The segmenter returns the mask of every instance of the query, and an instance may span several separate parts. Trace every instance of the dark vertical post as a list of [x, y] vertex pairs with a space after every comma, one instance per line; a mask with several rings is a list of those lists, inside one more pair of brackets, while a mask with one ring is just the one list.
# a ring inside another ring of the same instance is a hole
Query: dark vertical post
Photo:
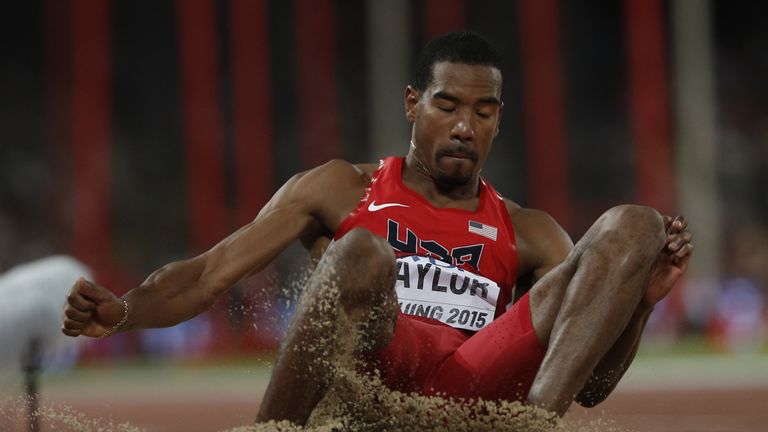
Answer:
[[663, 212], [674, 211], [674, 181], [671, 154], [669, 94], [666, 55], [666, 45], [661, 0], [625, 0], [625, 16], [627, 32], [627, 45], [630, 94], [630, 108], [635, 160], [636, 202], [654, 207]]
[[220, 105], [218, 57], [215, 10], [213, 0], [179, 0], [177, 4], [178, 18], [181, 80], [182, 86], [184, 139], [187, 151], [187, 194], [190, 213], [190, 234], [192, 247], [199, 251], [210, 247], [223, 238], [229, 229], [224, 195], [222, 122]]
[[74, 0], [72, 4], [72, 126], [74, 249], [76, 255], [95, 269], [97, 274], [102, 274], [107, 266], [111, 247], [110, 204], [111, 196], [111, 74], [110, 51], [111, 45], [110, 16], [111, 2], [107, 0], [94, 2], [82, 0]]
[[27, 406], [27, 428], [29, 432], [37, 432], [39, 429], [39, 375], [41, 367], [41, 342], [39, 338], [35, 337], [29, 341], [28, 348], [22, 360], [22, 367], [24, 375], [25, 391], [25, 399]]
[[269, 25], [266, 0], [232, 0], [230, 8], [233, 98], [234, 108], [234, 133], [237, 199], [236, 225], [243, 225], [254, 219], [273, 192], [273, 170], [272, 95], [270, 89]]
[[567, 228], [570, 224], [570, 210], [568, 180], [567, 147], [565, 143], [562, 71], [560, 55], [558, 24], [558, 4], [556, 0], [519, 0], [519, 21], [522, 45], [525, 128], [527, 143], [530, 206], [549, 212], [560, 224]]
[[299, 136], [301, 152], [302, 168], [307, 169], [323, 163], [332, 158], [340, 156], [336, 66], [336, 53], [334, 23], [334, 2], [330, 0], [297, 0], [295, 6], [295, 24], [297, 51], [297, 73], [299, 92]]
[[51, 188], [47, 198], [51, 201], [54, 214], [49, 218], [53, 224], [54, 244], [58, 244], [61, 251], [71, 251], [73, 246], [71, 203], [72, 203], [71, 186], [72, 129], [71, 106], [72, 73], [71, 2], [56, 0], [45, 0], [45, 29], [46, 35], [45, 80], [47, 104], [46, 109], [46, 123], [47, 159], [49, 168], [57, 180], [57, 184]]
[[436, 37], [449, 32], [462, 29], [466, 27], [466, 9], [464, 0], [424, 0], [424, 13], [425, 17], [424, 34], [426, 40], [430, 40]]

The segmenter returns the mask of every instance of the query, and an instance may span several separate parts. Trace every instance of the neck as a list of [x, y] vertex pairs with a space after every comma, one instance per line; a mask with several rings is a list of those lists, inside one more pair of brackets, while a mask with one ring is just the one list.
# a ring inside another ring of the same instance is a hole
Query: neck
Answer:
[[448, 201], [465, 201], [472, 200], [478, 197], [479, 193], [479, 174], [475, 174], [466, 184], [460, 185], [448, 184], [440, 180], [438, 175], [428, 168], [421, 155], [412, 147], [405, 159], [402, 180], [412, 189], [439, 206]]

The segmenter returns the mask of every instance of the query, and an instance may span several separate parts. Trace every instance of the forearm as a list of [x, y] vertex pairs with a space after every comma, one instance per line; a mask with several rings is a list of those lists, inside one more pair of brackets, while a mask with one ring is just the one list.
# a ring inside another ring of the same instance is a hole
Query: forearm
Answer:
[[576, 400], [582, 406], [591, 407], [600, 403], [613, 391], [631, 364], [637, 352], [644, 327], [653, 309], [641, 307], [636, 310], [625, 329], [611, 348], [603, 357], [594, 370], [581, 392], [577, 395]]
[[312, 219], [309, 215], [289, 204], [281, 208], [263, 211], [257, 220], [243, 227], [203, 254], [191, 259], [171, 263], [155, 271], [138, 287], [128, 292], [124, 297], [128, 304], [128, 318], [119, 331], [147, 328], [172, 326], [194, 317], [212, 307], [218, 297], [249, 273], [260, 271], [306, 229]]
[[155, 271], [139, 286], [129, 291], [123, 298], [127, 301], [129, 309], [127, 321], [119, 330], [124, 331], [145, 328], [169, 327], [190, 319], [213, 306], [216, 300], [228, 287], [219, 282], [208, 279], [204, 276], [205, 272], [205, 260], [200, 256], [192, 259], [170, 263]]

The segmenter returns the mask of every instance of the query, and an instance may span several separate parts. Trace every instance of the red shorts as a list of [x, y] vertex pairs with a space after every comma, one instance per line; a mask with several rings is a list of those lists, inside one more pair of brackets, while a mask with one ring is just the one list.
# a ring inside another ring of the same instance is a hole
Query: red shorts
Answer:
[[377, 368], [388, 388], [408, 393], [415, 392], [426, 395], [442, 394], [454, 398], [482, 398], [486, 400], [522, 400], [526, 398], [547, 349], [541, 344], [532, 326], [528, 293], [526, 293], [513, 307], [477, 333], [469, 334], [432, 319], [398, 313], [393, 339], [387, 347], [369, 357], [368, 366]]

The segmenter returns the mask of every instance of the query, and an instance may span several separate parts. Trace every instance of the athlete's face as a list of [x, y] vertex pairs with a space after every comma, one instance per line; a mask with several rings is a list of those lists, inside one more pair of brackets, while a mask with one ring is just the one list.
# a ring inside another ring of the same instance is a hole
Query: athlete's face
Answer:
[[475, 65], [441, 62], [433, 65], [433, 81], [422, 93], [409, 86], [405, 92], [406, 118], [413, 123], [412, 136], [414, 156], [424, 165], [430, 175], [445, 186], [462, 186], [477, 178], [497, 133], [502, 109], [501, 96], [502, 79], [501, 72], [492, 66]]

